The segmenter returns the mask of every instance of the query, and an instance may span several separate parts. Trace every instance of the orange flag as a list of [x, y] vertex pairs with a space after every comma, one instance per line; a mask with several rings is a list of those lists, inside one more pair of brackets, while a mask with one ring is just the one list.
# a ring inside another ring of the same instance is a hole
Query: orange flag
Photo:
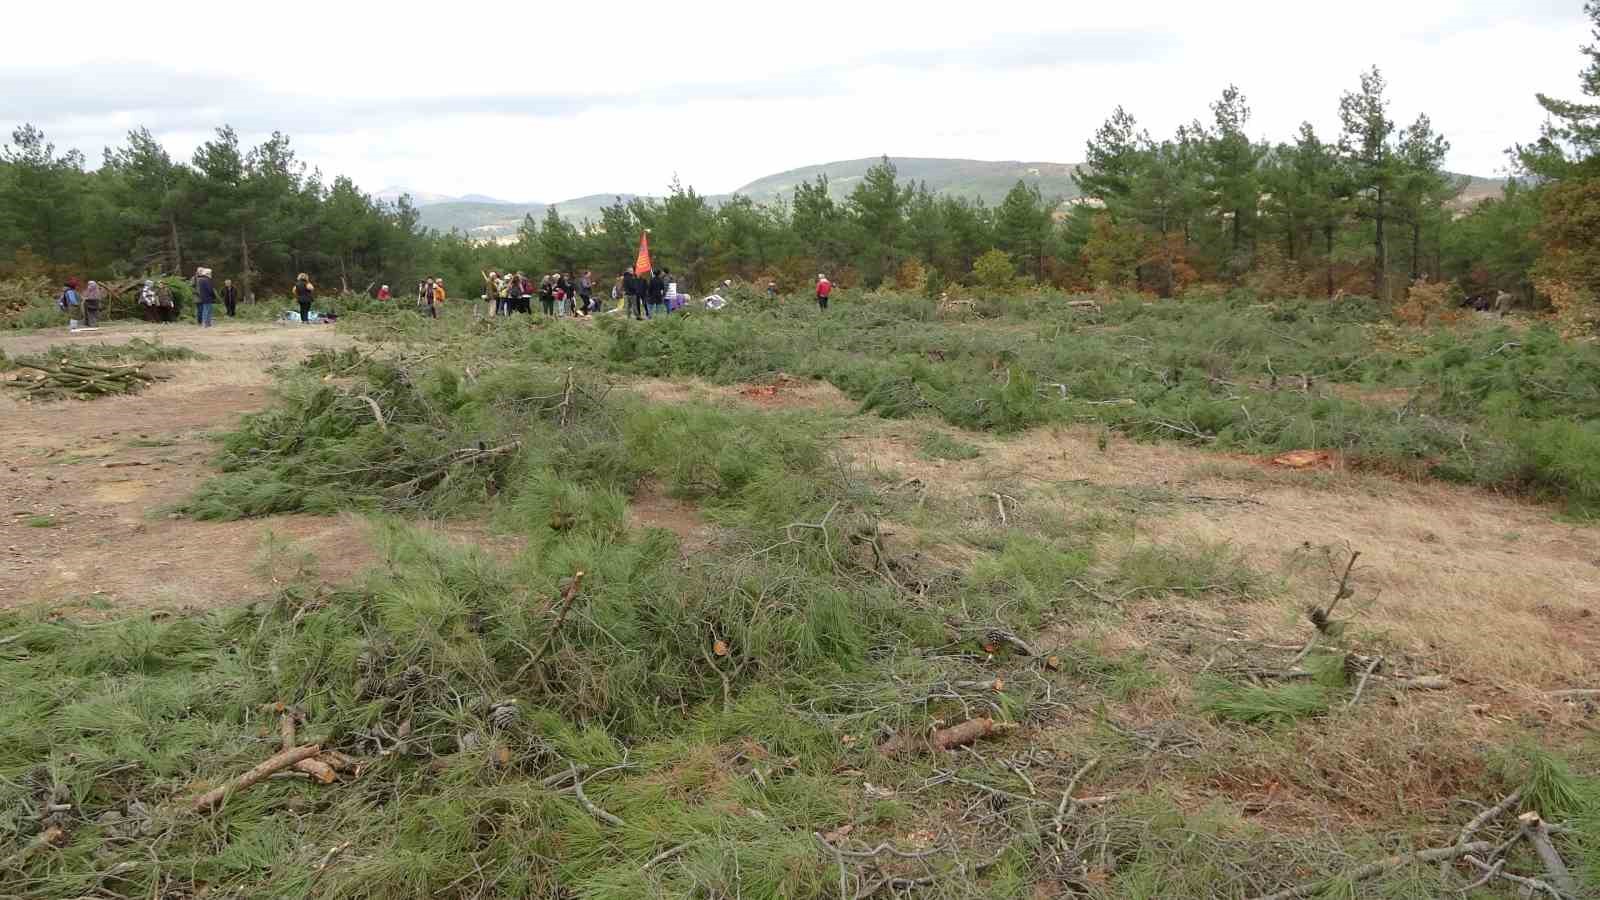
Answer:
[[648, 232], [642, 232], [634, 269], [635, 274], [642, 275], [648, 273], [652, 268], [652, 264], [648, 244]]

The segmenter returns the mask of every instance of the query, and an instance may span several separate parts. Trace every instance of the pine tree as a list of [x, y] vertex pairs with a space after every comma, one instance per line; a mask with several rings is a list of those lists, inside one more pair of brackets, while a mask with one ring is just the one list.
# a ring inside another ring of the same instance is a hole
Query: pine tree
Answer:
[[1392, 140], [1395, 128], [1393, 121], [1388, 118], [1388, 102], [1385, 97], [1386, 81], [1375, 66], [1361, 75], [1359, 90], [1343, 94], [1340, 103], [1340, 116], [1343, 129], [1339, 143], [1340, 153], [1349, 167], [1359, 213], [1373, 223], [1373, 292], [1375, 297], [1387, 299], [1386, 280], [1388, 261], [1387, 227], [1391, 216], [1395, 184], [1398, 173]]
[[1410, 278], [1414, 283], [1423, 273], [1423, 237], [1425, 227], [1431, 223], [1437, 230], [1444, 212], [1444, 204], [1459, 194], [1462, 184], [1443, 170], [1443, 161], [1450, 148], [1449, 141], [1434, 131], [1429, 117], [1422, 113], [1413, 125], [1401, 132], [1397, 144], [1398, 177], [1396, 183], [1395, 204], [1397, 216], [1409, 226], [1411, 232], [1410, 253]]
[[879, 163], [871, 167], [852, 191], [847, 204], [858, 238], [859, 255], [867, 284], [875, 287], [894, 271], [905, 251], [905, 216], [912, 192], [912, 186], [903, 186], [898, 182], [896, 166], [884, 155]]
[[1222, 211], [1227, 222], [1230, 250], [1228, 269], [1235, 277], [1247, 270], [1250, 264], [1247, 244], [1252, 243], [1261, 191], [1259, 167], [1265, 150], [1250, 140], [1245, 130], [1252, 114], [1243, 93], [1231, 84], [1212, 106], [1214, 128], [1205, 133], [1203, 144], [1206, 167], [1206, 185], [1213, 206]]
[[[1566, 101], [1541, 93], [1536, 98], [1548, 115], [1539, 140], [1532, 144], [1515, 148], [1515, 154], [1525, 171], [1545, 180], [1557, 180], [1573, 176], [1600, 177], [1600, 102], [1580, 102]], [[1580, 93], [1600, 101], [1600, 0], [1585, 2], [1584, 11], [1591, 21], [1592, 35], [1597, 42], [1580, 48], [1590, 62], [1580, 75]]]
[[1011, 255], [1011, 259], [1019, 263], [1025, 272], [1030, 271], [1036, 277], [1043, 276], [1043, 259], [1052, 224], [1052, 211], [1036, 186], [1029, 186], [1020, 178], [995, 210], [995, 246]]

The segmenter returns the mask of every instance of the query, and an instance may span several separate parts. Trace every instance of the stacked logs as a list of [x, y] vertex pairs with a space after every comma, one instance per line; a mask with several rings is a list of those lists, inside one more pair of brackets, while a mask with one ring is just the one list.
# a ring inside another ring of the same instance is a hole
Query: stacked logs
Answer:
[[98, 397], [136, 393], [155, 380], [156, 376], [147, 373], [140, 364], [105, 366], [63, 359], [55, 363], [15, 362], [18, 367], [36, 373], [5, 382], [8, 386], [21, 392], [24, 399], [39, 401], [58, 400], [73, 397], [84, 401]]

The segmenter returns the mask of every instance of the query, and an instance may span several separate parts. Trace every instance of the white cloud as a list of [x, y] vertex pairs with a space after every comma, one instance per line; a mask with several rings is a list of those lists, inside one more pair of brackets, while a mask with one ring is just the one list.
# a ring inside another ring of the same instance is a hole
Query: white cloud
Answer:
[[233, 123], [248, 142], [285, 130], [306, 162], [375, 190], [393, 182], [429, 191], [550, 200], [605, 191], [659, 192], [674, 175], [706, 192], [725, 192], [761, 175], [812, 163], [882, 154], [1071, 162], [1081, 158], [1084, 142], [1115, 105], [1124, 105], [1157, 135], [1207, 113], [1206, 105], [1231, 81], [1250, 97], [1255, 135], [1286, 140], [1303, 119], [1333, 135], [1338, 97], [1367, 65], [1380, 65], [1390, 82], [1394, 116], [1403, 125], [1425, 110], [1452, 142], [1451, 168], [1485, 175], [1504, 167], [1504, 148], [1534, 135], [1542, 118], [1532, 94], [1572, 92], [1586, 34], [1579, 0], [1391, 2], [1356, 0], [1331, 8], [1248, 0], [1224, 5], [1131, 0], [1099, 5], [1024, 2], [875, 4], [823, 0], [801, 7], [721, 2], [467, 3], [380, 7], [289, 1], [265, 9], [183, 1], [153, 7], [94, 0], [74, 5], [34, 5], [7, 12], [15, 33], [70, 39], [14, 41], [0, 65], [0, 127], [32, 120], [59, 145], [81, 147], [91, 160], [135, 124], [145, 124], [185, 156], [212, 125]]

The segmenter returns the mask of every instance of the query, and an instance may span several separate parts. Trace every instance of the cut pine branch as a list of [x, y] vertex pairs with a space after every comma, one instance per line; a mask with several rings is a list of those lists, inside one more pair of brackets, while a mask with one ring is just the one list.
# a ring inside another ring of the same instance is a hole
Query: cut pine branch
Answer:
[[1339, 883], [1351, 883], [1368, 879], [1400, 866], [1415, 862], [1432, 862], [1459, 859], [1470, 854], [1484, 853], [1494, 849], [1495, 843], [1484, 841], [1470, 843], [1394, 855], [1345, 872], [1330, 878], [1323, 878], [1307, 882], [1269, 894], [1257, 896], [1254, 900], [1289, 900], [1314, 896]]
[[203, 794], [190, 805], [193, 812], [206, 813], [217, 807], [226, 797], [247, 789], [273, 774], [293, 766], [299, 762], [316, 756], [322, 749], [319, 744], [310, 744], [283, 751], [269, 758], [228, 783]]

